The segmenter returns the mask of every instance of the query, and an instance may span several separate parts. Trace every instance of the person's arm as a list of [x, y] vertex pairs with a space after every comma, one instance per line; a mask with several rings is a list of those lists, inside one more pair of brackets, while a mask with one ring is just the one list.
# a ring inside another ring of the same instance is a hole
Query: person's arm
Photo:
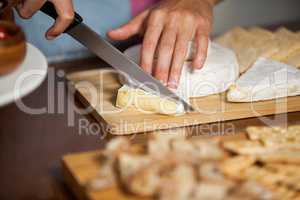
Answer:
[[[144, 34], [141, 56], [141, 65], [144, 70], [152, 74], [163, 83], [170, 88], [176, 88], [179, 82], [182, 68], [187, 50], [188, 42], [194, 39], [197, 47], [197, 52], [192, 64], [193, 69], [201, 69], [204, 63], [206, 58], [209, 40], [209, 35], [212, 29], [213, 15], [213, 7], [219, 0], [162, 0], [155, 8], [149, 9], [143, 12], [128, 23], [120, 28], [109, 32], [108, 35], [111, 39], [118, 40], [124, 40], [136, 34], [140, 33]], [[158, 57], [156, 65], [153, 67], [155, 51], [158, 53]]]
[[[58, 17], [55, 22], [53, 26], [46, 32], [46, 38], [50, 40], [53, 39], [58, 36], [72, 23], [74, 16], [74, 11], [72, 3], [72, 0], [50, 0], [54, 5], [58, 14]], [[30, 18], [43, 6], [46, 1], [47, 0], [24, 0], [16, 6], [18, 12], [21, 17], [26, 19]]]

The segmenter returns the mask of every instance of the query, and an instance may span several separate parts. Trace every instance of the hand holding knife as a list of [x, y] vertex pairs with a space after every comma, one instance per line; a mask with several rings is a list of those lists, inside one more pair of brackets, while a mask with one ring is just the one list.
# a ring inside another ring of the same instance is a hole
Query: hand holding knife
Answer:
[[[141, 83], [143, 89], [150, 92], [154, 93], [160, 96], [170, 98], [175, 101], [182, 103], [186, 111], [192, 111], [194, 110], [188, 103], [171, 91], [160, 82], [145, 72], [134, 62], [116, 48], [87, 26], [83, 23], [83, 19], [79, 14], [75, 13], [75, 17], [71, 25], [64, 31], [85, 46], [92, 52], [109, 64], [118, 71], [122, 72], [131, 78], [136, 82]], [[54, 19], [58, 17], [57, 13], [53, 4], [48, 1], [43, 6], [40, 10]]]

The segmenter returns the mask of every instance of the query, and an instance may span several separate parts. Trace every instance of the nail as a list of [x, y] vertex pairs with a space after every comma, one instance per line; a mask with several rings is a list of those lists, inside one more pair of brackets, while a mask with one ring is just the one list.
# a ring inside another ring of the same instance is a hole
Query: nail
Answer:
[[46, 37], [48, 40], [52, 40], [59, 36], [58, 34], [47, 33], [46, 36]]
[[201, 68], [205, 65], [206, 59], [206, 57], [202, 57], [201, 62], [200, 60], [201, 64]]
[[50, 36], [46, 36], [47, 40], [54, 40], [55, 38], [56, 37]]
[[199, 62], [194, 62], [197, 64], [193, 64], [193, 68], [195, 71], [200, 70], [202, 69], [205, 63], [206, 59], [205, 57], [201, 57], [199, 60]]
[[202, 68], [192, 68], [192, 73], [198, 73], [202, 71]]

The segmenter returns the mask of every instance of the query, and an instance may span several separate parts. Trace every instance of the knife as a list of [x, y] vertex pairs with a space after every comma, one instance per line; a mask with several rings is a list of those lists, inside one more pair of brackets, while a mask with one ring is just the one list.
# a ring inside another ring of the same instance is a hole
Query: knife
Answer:
[[[126, 75], [131, 78], [135, 82], [140, 83], [140, 86], [147, 91], [157, 94], [157, 95], [173, 99], [174, 101], [182, 103], [186, 111], [194, 111], [193, 107], [166, 87], [159, 81], [147, 73], [143, 71], [141, 67], [139, 66], [128, 57], [103, 38], [89, 27], [83, 23], [82, 17], [76, 12], [74, 19], [71, 25], [67, 28], [65, 32], [86, 47], [92, 52], [109, 64], [118, 71]], [[58, 15], [52, 2], [47, 1], [40, 10], [46, 14], [54, 19], [58, 18]]]

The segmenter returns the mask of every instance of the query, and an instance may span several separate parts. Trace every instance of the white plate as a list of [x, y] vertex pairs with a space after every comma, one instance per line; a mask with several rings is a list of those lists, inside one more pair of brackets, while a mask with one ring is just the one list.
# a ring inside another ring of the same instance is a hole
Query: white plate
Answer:
[[44, 55], [35, 47], [27, 42], [27, 52], [24, 60], [22, 64], [14, 71], [8, 75], [0, 76], [0, 107], [6, 105], [19, 99], [27, 95], [33, 91], [42, 83], [45, 78], [47, 74], [47, 70], [48, 66], [47, 61]]

